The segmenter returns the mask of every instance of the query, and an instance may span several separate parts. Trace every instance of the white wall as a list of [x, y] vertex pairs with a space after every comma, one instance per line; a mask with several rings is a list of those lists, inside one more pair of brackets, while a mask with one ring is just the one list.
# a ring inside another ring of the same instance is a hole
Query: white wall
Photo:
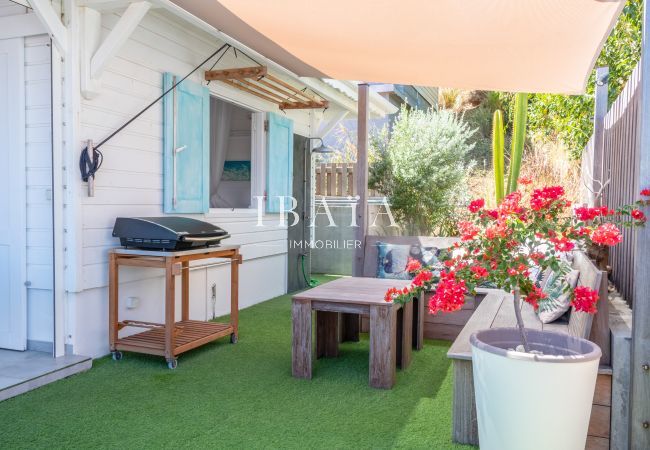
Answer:
[[27, 280], [31, 283], [28, 288], [28, 340], [53, 342], [53, 263], [52, 187], [51, 118], [51, 95], [50, 40], [47, 35], [25, 38], [26, 118], [27, 213]]
[[[107, 251], [119, 243], [110, 235], [116, 216], [162, 216], [162, 107], [159, 103], [103, 147], [104, 163], [96, 178], [96, 195], [92, 198], [87, 197], [85, 187], [78, 193], [81, 204], [82, 253], [78, 257], [82, 266], [82, 291], [68, 295], [68, 320], [72, 322], [70, 343], [78, 354], [98, 356], [108, 352], [107, 325]], [[178, 24], [158, 11], [150, 12], [103, 74], [100, 94], [92, 100], [81, 100], [79, 139], [99, 141], [162, 92], [162, 72], [169, 71], [183, 76], [222, 43], [199, 32]], [[240, 307], [246, 307], [286, 292], [287, 256], [287, 229], [277, 226], [277, 217], [266, 217], [267, 226], [259, 228], [255, 211], [219, 210], [195, 217], [218, 224], [233, 235], [228, 244], [241, 244], [244, 263], [240, 270]], [[120, 297], [125, 300], [129, 296], [139, 296], [141, 306], [129, 311], [120, 306], [120, 318], [162, 320], [163, 283], [156, 270], [127, 268], [121, 272]], [[212, 316], [210, 289], [213, 282], [218, 285], [217, 315], [227, 312], [229, 307], [229, 270], [226, 266], [192, 271], [191, 279], [192, 317], [204, 319]], [[214, 81], [209, 87], [214, 94], [257, 111], [278, 111], [275, 106]], [[286, 114], [294, 120], [296, 133], [310, 135], [310, 117], [307, 111], [291, 111]], [[115, 25], [118, 16], [112, 13], [103, 15], [104, 35]], [[225, 68], [233, 62], [231, 53], [219, 66]], [[193, 77], [194, 81], [201, 81], [201, 73]], [[79, 142], [77, 153], [84, 145]]]
[[[51, 148], [51, 87], [50, 40], [47, 35], [26, 37], [24, 41], [25, 55], [25, 65], [26, 145], [24, 150], [26, 154], [26, 203], [27, 283], [27, 342], [51, 343], [53, 339], [53, 322], [52, 259], [53, 243], [51, 188], [52, 177]], [[8, 0], [0, 0], [0, 17], [26, 14], [27, 9]]]

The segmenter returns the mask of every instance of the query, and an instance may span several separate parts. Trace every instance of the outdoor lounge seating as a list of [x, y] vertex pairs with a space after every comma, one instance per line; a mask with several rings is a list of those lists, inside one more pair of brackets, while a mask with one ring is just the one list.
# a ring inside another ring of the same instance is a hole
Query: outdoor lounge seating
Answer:
[[[469, 337], [475, 332], [486, 328], [507, 327], [516, 327], [516, 320], [513, 305], [513, 295], [502, 290], [490, 289], [481, 289], [477, 294], [478, 306], [449, 350], [447, 356], [453, 360], [454, 382], [453, 413], [453, 440], [460, 443], [478, 445], [478, 433], [472, 369], [472, 355]], [[592, 317], [598, 323], [599, 316], [607, 318], [607, 282], [606, 273], [600, 271], [583, 252], [575, 252], [572, 267], [580, 271], [579, 284], [600, 291], [599, 312], [595, 318], [586, 313], [572, 311], [568, 322], [542, 324], [531, 305], [522, 301], [520, 306], [525, 326], [530, 329], [552, 331], [589, 339], [596, 342], [609, 342], [609, 327], [601, 328], [592, 325]], [[595, 427], [607, 427], [606, 431], [589, 429], [599, 439], [603, 439], [603, 435], [609, 433], [609, 407], [606, 411], [601, 408], [594, 407], [591, 420]], [[608, 396], [611, 389], [610, 368], [601, 366], [600, 374], [604, 375], [597, 385], [595, 398], [599, 398], [599, 390], [606, 390]], [[608, 358], [608, 346], [601, 345], [603, 356], [601, 363]], [[607, 420], [603, 421], [604, 414]]]

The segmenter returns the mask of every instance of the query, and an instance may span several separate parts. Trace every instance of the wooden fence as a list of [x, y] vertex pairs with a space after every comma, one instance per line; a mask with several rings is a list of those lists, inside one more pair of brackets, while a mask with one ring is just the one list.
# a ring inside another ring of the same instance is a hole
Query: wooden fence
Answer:
[[[609, 110], [604, 119], [604, 130], [602, 166], [602, 178], [604, 186], [602, 190], [602, 203], [614, 208], [633, 202], [638, 198], [639, 191], [640, 131], [641, 69], [639, 64], [630, 77], [626, 86]], [[624, 238], [622, 243], [610, 249], [610, 264], [612, 268], [612, 280], [628, 302], [632, 302], [634, 291], [633, 279], [635, 262], [635, 231], [626, 227], [623, 231]], [[583, 154], [583, 182], [590, 187], [596, 175], [592, 169], [599, 166], [594, 160], [594, 142], [593, 135]]]
[[[315, 195], [323, 197], [345, 197], [357, 195], [356, 176], [356, 163], [322, 163], [315, 166]], [[372, 190], [368, 190], [369, 197], [381, 196]]]

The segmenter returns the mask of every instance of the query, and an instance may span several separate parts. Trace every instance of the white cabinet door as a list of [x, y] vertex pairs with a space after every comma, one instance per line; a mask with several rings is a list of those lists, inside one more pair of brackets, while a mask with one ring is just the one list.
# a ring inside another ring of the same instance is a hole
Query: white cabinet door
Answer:
[[26, 289], [25, 285], [26, 255], [25, 241], [26, 231], [25, 178], [25, 99], [24, 64], [24, 43], [22, 38], [14, 39], [0, 40], [0, 348], [26, 350]]

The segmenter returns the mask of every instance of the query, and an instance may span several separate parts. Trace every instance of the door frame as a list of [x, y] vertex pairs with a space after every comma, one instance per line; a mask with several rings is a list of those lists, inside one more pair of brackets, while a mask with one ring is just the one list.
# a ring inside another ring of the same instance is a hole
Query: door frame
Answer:
[[9, 85], [9, 104], [8, 108], [9, 118], [9, 127], [20, 131], [16, 133], [6, 133], [9, 137], [9, 147], [19, 150], [10, 154], [9, 165], [11, 169], [10, 184], [13, 187], [10, 200], [10, 211], [17, 216], [10, 233], [16, 238], [10, 251], [12, 262], [10, 277], [18, 279], [16, 286], [10, 288], [12, 293], [17, 291], [21, 318], [19, 329], [13, 332], [18, 333], [16, 340], [19, 346], [11, 348], [17, 350], [26, 350], [27, 344], [27, 315], [26, 258], [26, 166], [25, 148], [26, 142], [25, 113], [25, 54], [24, 37], [0, 40], [0, 47], [5, 47], [10, 56], [8, 61], [10, 69], [8, 73]]

